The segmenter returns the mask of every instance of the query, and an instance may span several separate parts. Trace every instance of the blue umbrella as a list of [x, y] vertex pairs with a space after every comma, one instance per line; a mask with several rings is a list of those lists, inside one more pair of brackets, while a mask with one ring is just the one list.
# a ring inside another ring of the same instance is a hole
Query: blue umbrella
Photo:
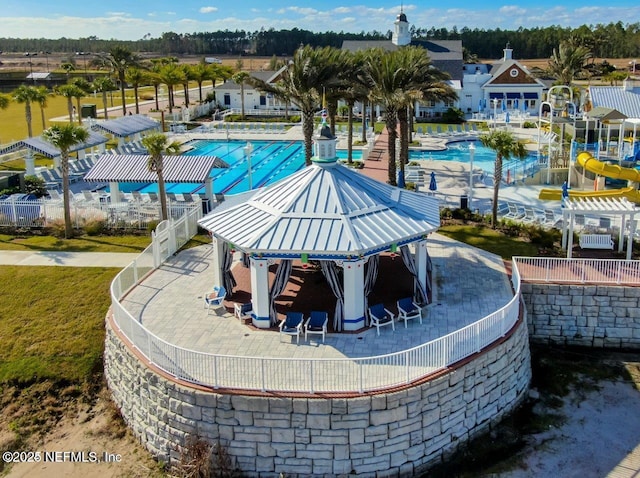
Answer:
[[503, 112], [505, 112], [507, 108], [506, 107], [506, 101], [503, 99], [501, 103], [501, 108]]
[[510, 116], [509, 112], [506, 112], [505, 117], [505, 123], [508, 124], [509, 124], [510, 120]]
[[402, 174], [402, 170], [398, 169], [397, 174], [397, 186], [400, 188], [405, 188], [406, 184], [404, 175]]
[[484, 101], [485, 100], [481, 99], [479, 100], [479, 104], [478, 108], [479, 112], [483, 111], [484, 107]]
[[513, 109], [517, 110], [519, 106], [519, 101], [516, 97], [516, 99], [514, 99], [513, 105]]
[[435, 174], [436, 173], [432, 172], [430, 174], [430, 179], [429, 190], [433, 192], [435, 192], [437, 189], [437, 183], [436, 179]]

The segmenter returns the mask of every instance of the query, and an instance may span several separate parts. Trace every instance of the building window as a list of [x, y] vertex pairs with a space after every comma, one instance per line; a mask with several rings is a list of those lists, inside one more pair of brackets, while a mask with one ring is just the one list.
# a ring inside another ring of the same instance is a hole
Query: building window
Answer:
[[266, 97], [267, 96], [261, 95], [259, 99], [259, 104], [262, 106], [266, 106]]
[[230, 106], [231, 104], [231, 98], [229, 93], [225, 93], [224, 95], [223, 104], [226, 106]]

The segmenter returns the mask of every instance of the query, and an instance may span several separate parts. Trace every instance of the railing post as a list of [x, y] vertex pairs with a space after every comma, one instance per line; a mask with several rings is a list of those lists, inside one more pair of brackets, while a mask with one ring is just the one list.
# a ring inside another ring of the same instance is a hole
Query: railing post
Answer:
[[261, 389], [263, 393], [264, 392], [266, 391], [266, 385], [265, 366], [265, 361], [263, 360], [261, 360], [261, 379], [262, 385]]
[[214, 378], [214, 388], [217, 389], [219, 388], [218, 371], [218, 356], [213, 354], [213, 358], [214, 362], [213, 364], [214, 374], [213, 380]]
[[408, 351], [403, 354], [405, 355], [406, 373], [406, 379], [405, 383], [407, 383], [407, 385], [410, 381], [410, 365], [409, 361], [410, 359]]
[[314, 386], [314, 365], [315, 361], [314, 360], [310, 360], [310, 393], [315, 393]]
[[358, 371], [359, 369], [359, 393], [364, 393], [364, 386], [363, 367], [361, 362], [358, 362], [359, 366]]
[[137, 259], [135, 259], [132, 263], [133, 270], [134, 274], [134, 284], [138, 284], [139, 279], [138, 274]]

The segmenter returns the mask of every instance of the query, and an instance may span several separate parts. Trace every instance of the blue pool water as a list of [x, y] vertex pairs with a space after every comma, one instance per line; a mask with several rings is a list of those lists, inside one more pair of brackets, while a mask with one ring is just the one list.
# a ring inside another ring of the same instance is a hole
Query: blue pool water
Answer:
[[[304, 144], [300, 141], [251, 141], [253, 148], [251, 163], [253, 188], [263, 187], [278, 181], [304, 168]], [[218, 194], [235, 194], [247, 191], [249, 187], [247, 158], [243, 149], [246, 145], [246, 141], [222, 141], [198, 140], [188, 144], [193, 147], [185, 155], [194, 155], [217, 156], [229, 164], [229, 168], [215, 169], [212, 173], [214, 192]], [[451, 143], [447, 151], [410, 151], [410, 160], [429, 160], [469, 162], [469, 142]], [[481, 168], [492, 175], [495, 156], [493, 151], [476, 142], [476, 151], [474, 159], [474, 168]], [[192, 183], [166, 183], [167, 193], [204, 193], [204, 185]], [[158, 192], [156, 183], [142, 185], [133, 183], [121, 184], [121, 190], [126, 193], [136, 189], [142, 192]], [[511, 173], [514, 177], [518, 170], [526, 167], [525, 163], [517, 161], [505, 162], [504, 171], [514, 168]], [[353, 160], [360, 160], [362, 156], [360, 150], [353, 150]], [[346, 159], [347, 150], [338, 150], [338, 157]], [[534, 161], [533, 156], [529, 161]]]

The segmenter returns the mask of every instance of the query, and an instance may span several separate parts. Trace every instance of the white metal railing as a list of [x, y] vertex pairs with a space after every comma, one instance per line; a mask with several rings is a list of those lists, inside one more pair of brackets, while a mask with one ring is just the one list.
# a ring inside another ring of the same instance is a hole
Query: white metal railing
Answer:
[[179, 379], [216, 388], [290, 392], [343, 392], [360, 393], [394, 387], [420, 379], [478, 352], [502, 337], [513, 327], [519, 318], [520, 277], [516, 267], [511, 277], [516, 294], [505, 306], [484, 318], [457, 331], [410, 349], [385, 355], [361, 358], [317, 359], [295, 359], [254, 356], [234, 356], [200, 352], [176, 346], [156, 336], [135, 319], [120, 302], [122, 296], [139, 282], [150, 269], [150, 254], [156, 267], [179, 248], [185, 236], [175, 231], [179, 229], [188, 234], [193, 223], [171, 222], [159, 226], [150, 249], [145, 250], [140, 257], [117, 275], [111, 286], [112, 311], [115, 324], [137, 350], [151, 363]]
[[607, 284], [621, 284], [640, 285], [640, 261], [608, 259], [578, 259], [556, 258], [522, 257], [514, 257], [513, 262], [521, 274], [522, 280], [555, 283], [584, 283]]
[[[73, 228], [81, 228], [94, 221], [103, 221], [109, 229], [144, 229], [151, 223], [159, 220], [161, 215], [159, 202], [140, 202], [134, 201], [112, 202], [105, 200], [95, 200], [91, 201], [70, 201], [70, 208]], [[31, 200], [0, 200], [0, 226], [11, 227], [43, 228], [64, 220], [64, 209], [62, 200], [41, 199]], [[194, 209], [202, 210], [202, 204], [198, 202], [168, 201], [168, 211], [171, 217], [177, 218]]]

